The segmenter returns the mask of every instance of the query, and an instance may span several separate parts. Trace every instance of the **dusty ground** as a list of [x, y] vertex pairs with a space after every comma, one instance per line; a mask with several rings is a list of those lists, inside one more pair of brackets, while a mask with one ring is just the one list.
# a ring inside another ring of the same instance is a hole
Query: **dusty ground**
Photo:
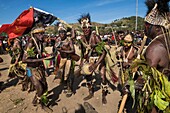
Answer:
[[[17, 79], [13, 79], [8, 83], [5, 84], [5, 88], [4, 89], [0, 94], [0, 113], [46, 113], [40, 106], [36, 107], [33, 106], [31, 102], [34, 96], [35, 92], [31, 92], [29, 93], [26, 91], [21, 91], [21, 85], [17, 85], [18, 81]], [[65, 94], [62, 89], [63, 89], [63, 85], [59, 85], [59, 80], [57, 80], [53, 81], [54, 77], [53, 75], [50, 75], [47, 79], [49, 90], [49, 96], [51, 103], [50, 107], [53, 111], [53, 113], [63, 113], [62, 110], [63, 107], [67, 108], [68, 112], [69, 113], [75, 113], [75, 109], [78, 109], [80, 104], [84, 104], [83, 98], [87, 96], [88, 94], [88, 89], [84, 86], [85, 80], [83, 80], [81, 76], [79, 79], [76, 79], [75, 86], [78, 82], [77, 88], [75, 90], [75, 94], [74, 94], [69, 98], [67, 98]], [[110, 88], [109, 86], [109, 90], [110, 94], [107, 95], [107, 99], [108, 103], [106, 105], [102, 105], [101, 100], [102, 95], [101, 94], [101, 89], [95, 91], [95, 95], [92, 99], [87, 101], [88, 102], [93, 106], [98, 113], [117, 113], [119, 100], [121, 99], [120, 93], [113, 84]], [[8, 70], [10, 60], [10, 56], [8, 55], [0, 55], [4, 60], [4, 62], [0, 64], [0, 70], [1, 74], [0, 81], [6, 82], [7, 78]], [[83, 112], [78, 112], [81, 113]]]

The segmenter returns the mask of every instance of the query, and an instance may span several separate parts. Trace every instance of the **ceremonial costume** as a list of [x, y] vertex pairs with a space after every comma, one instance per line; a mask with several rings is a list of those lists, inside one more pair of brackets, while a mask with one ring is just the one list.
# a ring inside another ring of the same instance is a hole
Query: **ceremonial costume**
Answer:
[[43, 63], [43, 58], [42, 54], [44, 49], [43, 46], [42, 40], [43, 36], [43, 34], [45, 31], [46, 30], [42, 27], [37, 27], [31, 31], [31, 37], [24, 53], [23, 60], [23, 62], [27, 64], [27, 69], [26, 67], [27, 73], [27, 75], [31, 81], [36, 91], [36, 94], [34, 98], [32, 103], [35, 105], [36, 105], [40, 102], [41, 104], [46, 105], [48, 103], [47, 94], [48, 88], [45, 76], [45, 71]]
[[61, 83], [64, 83], [64, 89], [66, 93], [66, 96], [69, 97], [72, 95], [72, 90], [74, 89], [72, 88], [73, 82], [73, 77], [75, 64], [76, 63], [74, 62], [79, 60], [79, 56], [75, 54], [75, 50], [71, 36], [71, 32], [70, 34], [67, 33], [70, 32], [66, 27], [65, 29], [65, 26], [61, 23], [59, 23], [58, 27], [59, 37], [57, 37], [55, 44], [55, 51], [59, 53], [58, 54], [61, 56], [60, 59], [59, 68], [57, 74], [57, 76], [61, 76]]

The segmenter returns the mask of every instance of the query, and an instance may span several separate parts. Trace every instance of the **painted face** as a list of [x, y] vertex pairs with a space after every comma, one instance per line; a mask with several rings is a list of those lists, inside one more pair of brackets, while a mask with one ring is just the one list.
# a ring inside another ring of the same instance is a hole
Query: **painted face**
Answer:
[[132, 42], [130, 42], [124, 41], [124, 46], [125, 48], [129, 48], [132, 44]]

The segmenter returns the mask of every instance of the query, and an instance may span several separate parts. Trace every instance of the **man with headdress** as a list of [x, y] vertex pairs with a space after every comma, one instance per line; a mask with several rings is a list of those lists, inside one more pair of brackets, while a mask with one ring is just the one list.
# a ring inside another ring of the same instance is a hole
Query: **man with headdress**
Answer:
[[131, 64], [132, 62], [137, 56], [137, 50], [138, 48], [133, 45], [133, 35], [134, 34], [130, 33], [126, 35], [123, 40], [123, 45], [120, 50], [121, 54], [118, 55], [122, 55], [119, 57], [122, 58], [123, 62], [123, 67], [130, 66], [130, 62]]
[[[129, 80], [130, 76], [128, 75], [129, 69], [134, 59], [136, 59], [138, 54], [138, 49], [133, 43], [133, 39], [134, 37], [132, 33], [128, 33], [128, 35], [127, 33], [123, 39], [123, 43], [122, 43], [123, 45], [122, 46], [118, 48], [116, 53], [117, 57], [120, 67], [120, 82], [119, 80], [122, 90], [123, 93], [126, 94], [128, 83], [127, 81]], [[133, 112], [134, 108], [136, 108], [136, 105], [133, 109], [131, 106], [133, 102], [132, 101], [132, 97], [129, 95], [125, 106], [126, 110], [126, 112], [130, 113]], [[125, 86], [127, 87], [124, 87]]]
[[128, 33], [130, 34], [126, 34], [124, 38], [122, 40], [122, 46], [118, 47], [116, 51], [116, 56], [118, 60], [119, 63], [122, 63], [123, 68], [127, 68], [129, 67], [131, 62], [136, 58], [137, 54], [137, 49], [133, 44], [133, 37], [132, 33]]
[[78, 61], [79, 60], [79, 56], [75, 54], [75, 49], [73, 43], [73, 41], [71, 37], [71, 29], [66, 28], [62, 23], [59, 23], [58, 25], [58, 29], [59, 35], [56, 40], [54, 48], [55, 52], [58, 52], [59, 53], [61, 57], [59, 65], [59, 69], [57, 73], [57, 76], [61, 76], [61, 83], [65, 84], [64, 85], [64, 88], [66, 92], [66, 96], [69, 97], [72, 95], [72, 89], [73, 79], [74, 65], [74, 61]]
[[43, 49], [44, 51], [43, 44], [43, 37], [45, 30], [42, 26], [36, 26], [31, 32], [31, 37], [27, 45], [26, 46], [23, 57], [22, 61], [27, 64], [27, 68], [26, 69], [27, 73], [26, 73], [34, 87], [36, 91], [36, 94], [32, 102], [34, 106], [35, 106], [40, 103], [42, 105], [46, 105], [48, 102], [47, 96], [46, 98], [48, 92], [48, 88], [45, 76], [45, 71], [43, 63], [44, 58], [42, 57]]
[[[133, 34], [131, 33], [128, 34], [127, 33], [123, 39], [122, 38], [123, 42], [122, 44], [124, 44], [118, 48], [116, 54], [120, 68], [123, 68], [121, 69], [119, 70], [122, 71], [123, 71], [124, 74], [124, 71], [129, 68], [133, 60], [137, 57], [137, 53], [138, 49], [135, 45], [134, 47], [133, 40]], [[124, 76], [120, 75], [122, 76], [120, 77], [124, 77], [120, 79], [123, 79], [121, 80], [121, 84], [124, 84], [128, 77], [127, 77], [125, 73]], [[122, 74], [123, 73], [122, 72], [120, 72], [121, 74]]]
[[[99, 45], [103, 45], [103, 44], [100, 37], [97, 35], [92, 33], [92, 27], [91, 23], [90, 14], [84, 14], [86, 15], [81, 15], [83, 16], [79, 19], [78, 20], [81, 25], [82, 31], [83, 31], [83, 35], [80, 36], [81, 48], [81, 59], [80, 68], [85, 72], [81, 73], [84, 74], [87, 81], [87, 86], [89, 90], [89, 95], [83, 99], [86, 100], [87, 100], [92, 98], [94, 94], [94, 91], [92, 79], [92, 74], [96, 69], [99, 65], [100, 74], [102, 78], [102, 103], [105, 104], [107, 103], [106, 97], [107, 93], [106, 74], [105, 76], [106, 72], [105, 63], [104, 59], [106, 55], [106, 51], [101, 47], [102, 49], [98, 51], [97, 52], [96, 47]], [[85, 63], [84, 61], [85, 58]]]
[[[142, 72], [142, 77], [145, 82], [144, 87], [143, 85], [142, 91], [138, 92], [141, 94], [139, 96], [134, 98], [138, 98], [137, 104], [139, 104], [138, 111], [154, 113], [158, 113], [163, 112], [169, 113], [170, 112], [169, 105], [170, 95], [168, 87], [170, 87], [169, 79], [170, 67], [170, 58], [169, 53], [170, 51], [169, 46], [170, 48], [169, 32], [170, 18], [169, 2], [170, 0], [146, 0], [145, 4], [147, 5], [148, 9], [147, 14], [144, 21], [145, 21], [145, 32], [146, 36], [147, 36], [152, 39], [152, 40], [147, 47], [141, 59], [136, 59], [133, 63], [134, 67], [132, 67], [132, 71], [135, 67], [136, 68]], [[141, 107], [142, 104], [146, 104], [142, 106]]]
[[[135, 101], [135, 104], [138, 104], [138, 108], [136, 109], [140, 112], [155, 113], [163, 113], [161, 112], [169, 113], [170, 111], [169, 107], [170, 99], [169, 86], [170, 88], [169, 77], [170, 70], [169, 68], [170, 64], [169, 43], [169, 27], [170, 23], [169, 19], [170, 15], [169, 8], [169, 3], [168, 3], [170, 0], [148, 0], [145, 2], [148, 8], [147, 16], [145, 18], [145, 33], [149, 38], [153, 39], [149, 44], [145, 50], [144, 54], [142, 55], [141, 55], [140, 59], [135, 59], [135, 60], [132, 65], [131, 68], [132, 73], [140, 71], [142, 76], [143, 81], [145, 81], [143, 86], [142, 86], [141, 90], [138, 90], [139, 95], [134, 95], [135, 87], [134, 90], [130, 90], [130, 91], [133, 96], [133, 98], [137, 98], [137, 101]], [[130, 84], [130, 88], [134, 87], [134, 84]], [[131, 79], [130, 81], [136, 83], [136, 81]]]

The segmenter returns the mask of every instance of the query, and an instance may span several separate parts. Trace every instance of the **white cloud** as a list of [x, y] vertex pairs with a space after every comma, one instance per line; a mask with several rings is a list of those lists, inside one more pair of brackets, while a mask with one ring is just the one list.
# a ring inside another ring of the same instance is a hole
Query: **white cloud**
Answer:
[[97, 2], [92, 2], [89, 4], [88, 2], [88, 4], [83, 6], [82, 8], [84, 9], [88, 8], [97, 7], [103, 6], [111, 3], [116, 3], [121, 2], [126, 0], [97, 0]]
[[120, 2], [125, 0], [106, 0], [104, 1], [102, 0], [95, 5], [97, 6], [101, 6], [106, 5], [111, 3], [115, 3]]

